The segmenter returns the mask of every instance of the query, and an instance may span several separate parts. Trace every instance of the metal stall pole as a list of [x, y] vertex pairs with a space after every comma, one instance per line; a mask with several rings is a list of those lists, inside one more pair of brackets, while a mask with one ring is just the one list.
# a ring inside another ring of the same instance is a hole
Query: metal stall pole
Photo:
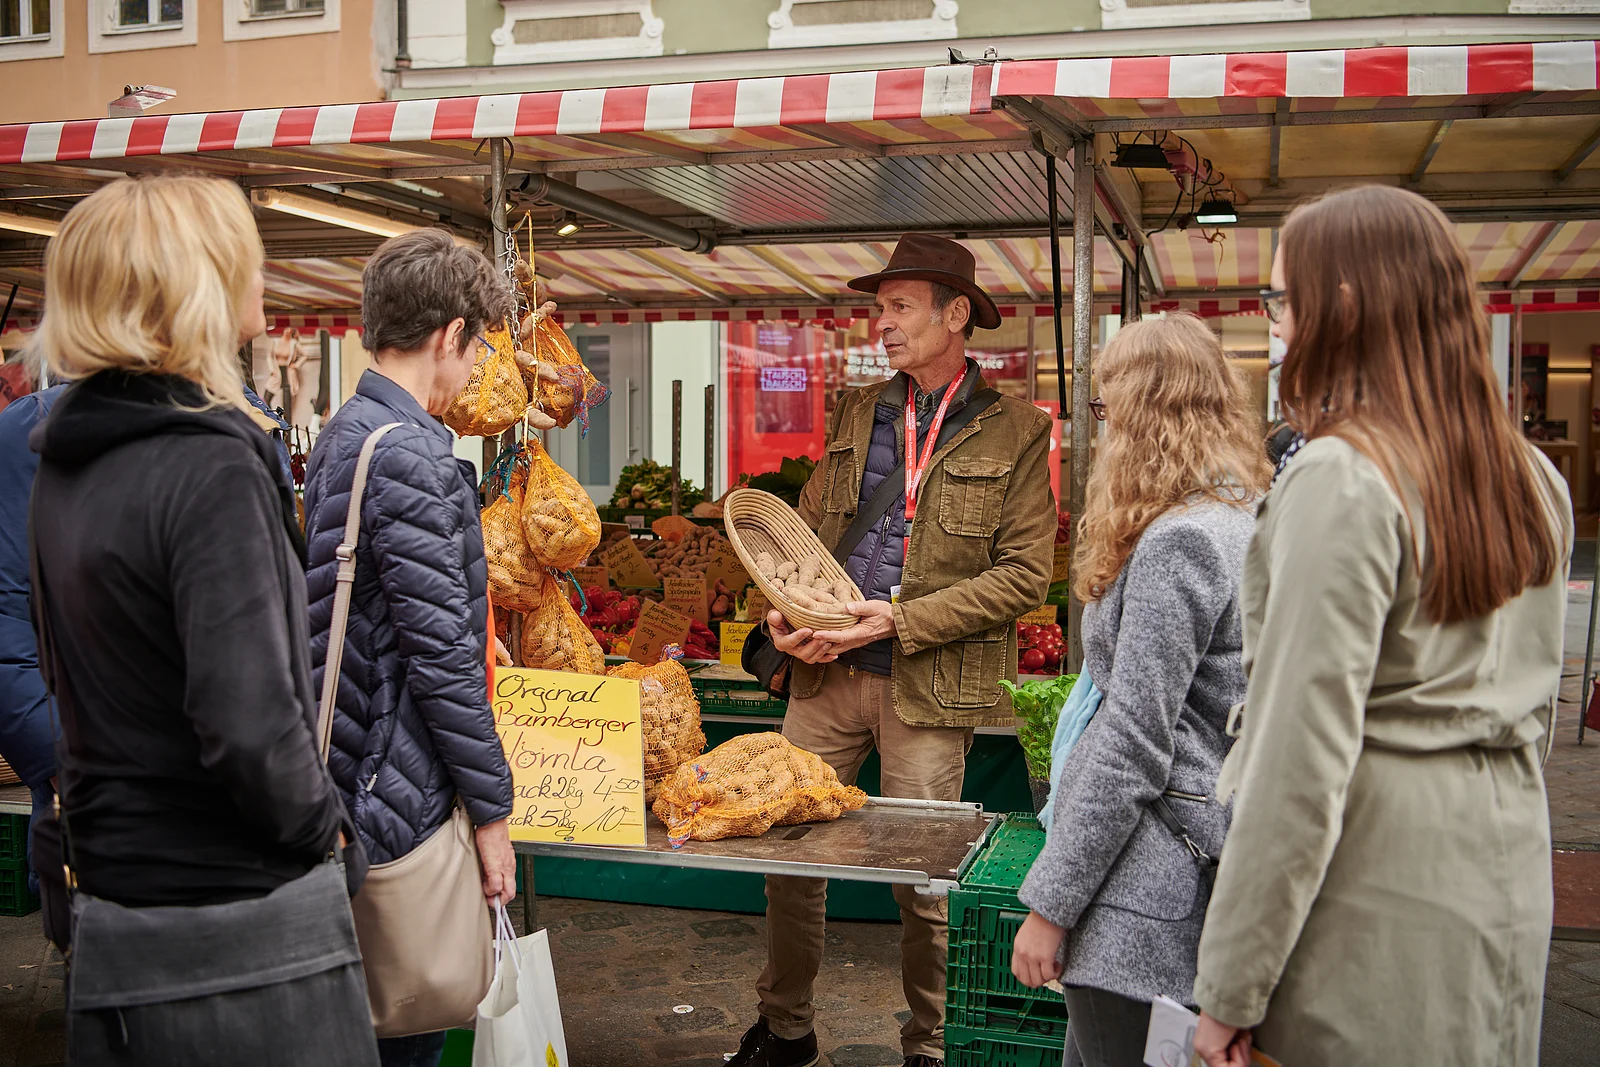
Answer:
[[716, 415], [715, 385], [708, 384], [705, 388], [704, 397], [704, 457], [703, 480], [704, 497], [707, 502], [716, 500], [715, 485], [715, 461]]
[[[1074, 146], [1073, 175], [1073, 318], [1072, 463], [1069, 499], [1073, 523], [1081, 522], [1090, 464], [1091, 414], [1090, 410], [1094, 251], [1094, 143], [1093, 136], [1077, 140]], [[1071, 671], [1080, 670], [1082, 662], [1082, 603], [1075, 594], [1069, 593], [1069, 631], [1068, 654]]]
[[1134, 264], [1124, 263], [1122, 273], [1121, 296], [1121, 323], [1124, 325], [1141, 320], [1140, 268], [1142, 264], [1142, 246], [1133, 244]]
[[[503, 138], [490, 139], [489, 214], [492, 229], [490, 256], [500, 270], [508, 275], [513, 266], [506, 207], [507, 141]], [[530, 857], [520, 852], [517, 856], [517, 871], [522, 883], [522, 923], [524, 936], [530, 934], [537, 928], [537, 908], [534, 867]], [[512, 612], [510, 619], [508, 649], [514, 664], [521, 666], [521, 616]], [[514, 426], [501, 437], [502, 447], [509, 447], [516, 439]], [[484, 455], [492, 462], [493, 438], [485, 438]]]
[[1584, 669], [1580, 681], [1578, 700], [1578, 724], [1577, 743], [1581, 745], [1584, 740], [1586, 725], [1585, 720], [1593, 675], [1594, 652], [1596, 640], [1596, 624], [1600, 599], [1600, 563], [1597, 563], [1596, 573], [1592, 575], [1590, 592], [1591, 600], [1588, 623]]
[[1066, 386], [1065, 351], [1062, 320], [1063, 306], [1060, 254], [1060, 226], [1058, 196], [1057, 161], [1054, 155], [1046, 155], [1047, 196], [1049, 201], [1050, 242], [1053, 295], [1056, 362], [1058, 375], [1058, 418], [1064, 420], [1068, 418], [1069, 407]]
[[682, 402], [683, 384], [681, 380], [673, 380], [672, 387], [672, 464], [671, 473], [672, 485], [671, 514], [681, 515], [681, 456], [682, 434]]

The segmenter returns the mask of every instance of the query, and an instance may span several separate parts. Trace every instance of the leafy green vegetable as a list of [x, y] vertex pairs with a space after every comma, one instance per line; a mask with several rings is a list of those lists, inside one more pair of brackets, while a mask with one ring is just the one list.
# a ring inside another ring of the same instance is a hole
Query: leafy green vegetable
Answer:
[[1040, 779], [1049, 778], [1053, 738], [1061, 710], [1077, 679], [1076, 673], [1052, 678], [1035, 678], [1018, 685], [1004, 679], [1000, 683], [1011, 696], [1018, 719], [1018, 736], [1030, 777]]
[[[671, 508], [672, 484], [671, 468], [647, 459], [623, 468], [619, 473], [611, 502], [612, 506], [662, 510]], [[685, 513], [704, 500], [704, 495], [689, 479], [680, 479], [680, 507]]]
[[784, 457], [778, 471], [762, 473], [752, 476], [744, 476], [742, 483], [747, 487], [767, 492], [779, 497], [792, 506], [798, 506], [800, 494], [816, 466], [815, 460], [808, 457]]

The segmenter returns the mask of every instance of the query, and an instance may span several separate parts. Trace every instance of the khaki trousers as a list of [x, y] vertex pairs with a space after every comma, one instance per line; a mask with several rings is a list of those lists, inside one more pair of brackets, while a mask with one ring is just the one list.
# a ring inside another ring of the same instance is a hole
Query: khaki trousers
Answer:
[[[793, 744], [821, 756], [846, 784], [853, 784], [864, 760], [875, 746], [880, 755], [882, 795], [889, 797], [959, 801], [971, 728], [910, 726], [894, 714], [891, 678], [834, 664], [826, 669], [822, 687], [814, 697], [790, 701], [782, 733]], [[793, 1040], [814, 1030], [813, 985], [823, 958], [827, 881], [789, 876], [770, 876], [766, 878], [768, 961], [758, 983], [761, 1015], [777, 1037]], [[912, 1018], [902, 1027], [903, 1054], [943, 1058], [943, 1024], [946, 993], [947, 900], [917, 893], [912, 886], [893, 886], [903, 925], [901, 948], [903, 989]]]

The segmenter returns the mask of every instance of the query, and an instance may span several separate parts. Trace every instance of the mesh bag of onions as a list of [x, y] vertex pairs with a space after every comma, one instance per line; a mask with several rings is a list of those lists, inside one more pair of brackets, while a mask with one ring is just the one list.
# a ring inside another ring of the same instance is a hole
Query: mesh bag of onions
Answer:
[[760, 836], [773, 826], [836, 820], [844, 813], [864, 807], [868, 796], [860, 789], [842, 785], [835, 771], [817, 755], [796, 747], [776, 732], [743, 734], [684, 764], [659, 789], [651, 811], [665, 824], [674, 847], [688, 840], [708, 841], [738, 836]]
[[687, 672], [677, 660], [665, 659], [653, 665], [630, 662], [609, 667], [607, 675], [640, 682], [641, 707], [644, 741], [644, 772], [647, 803], [654, 800], [663, 781], [673, 775], [682, 764], [700, 755], [705, 749], [706, 739], [701, 726], [700, 708]]

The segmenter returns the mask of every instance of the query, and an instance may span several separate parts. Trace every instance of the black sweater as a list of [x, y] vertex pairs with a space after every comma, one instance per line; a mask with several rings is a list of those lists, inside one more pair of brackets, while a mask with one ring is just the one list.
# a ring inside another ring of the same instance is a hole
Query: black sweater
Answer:
[[183, 379], [102, 372], [68, 390], [29, 441], [41, 457], [32, 510], [43, 591], [35, 590], [34, 605], [47, 605], [64, 736], [61, 771], [71, 862], [84, 891], [130, 906], [211, 904], [260, 896], [308, 871], [332, 847], [347, 818], [314, 745], [316, 702], [310, 679], [303, 554], [290, 487], [282, 481], [272, 443], [240, 411], [180, 409], [204, 404], [198, 389]]

